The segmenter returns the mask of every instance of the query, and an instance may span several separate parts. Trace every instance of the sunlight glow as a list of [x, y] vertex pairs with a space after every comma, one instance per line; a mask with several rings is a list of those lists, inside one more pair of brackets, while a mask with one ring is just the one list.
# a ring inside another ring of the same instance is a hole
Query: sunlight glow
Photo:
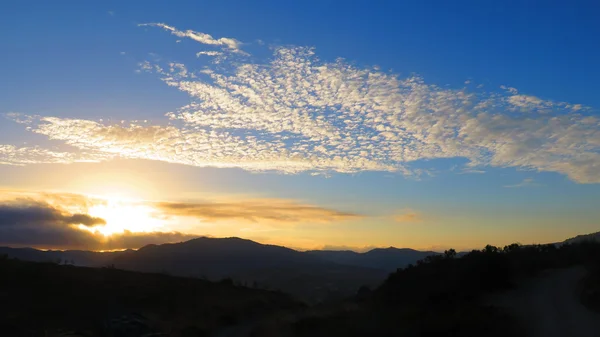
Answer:
[[106, 236], [127, 231], [134, 232], [150, 232], [159, 230], [164, 226], [163, 222], [160, 218], [156, 217], [157, 210], [150, 206], [134, 200], [122, 199], [114, 197], [107, 199], [105, 203], [92, 206], [89, 209], [89, 215], [102, 218], [106, 221], [105, 225], [89, 227], [79, 225], [78, 227], [82, 229], [100, 233]]

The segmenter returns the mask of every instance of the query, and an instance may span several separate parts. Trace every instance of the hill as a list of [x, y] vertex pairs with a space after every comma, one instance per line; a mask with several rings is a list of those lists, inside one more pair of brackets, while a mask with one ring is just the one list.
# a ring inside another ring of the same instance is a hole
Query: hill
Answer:
[[561, 243], [562, 244], [568, 244], [586, 242], [584, 241], [600, 242], [600, 232], [596, 232], [594, 233], [586, 234], [577, 236], [566, 240]]
[[[372, 292], [365, 292], [354, 301], [354, 306], [345, 304], [324, 312], [305, 315], [298, 319], [276, 327], [265, 327], [264, 331], [292, 331], [293, 336], [315, 337], [320, 336], [403, 336], [412, 337], [445, 336], [546, 336], [539, 327], [555, 326], [568, 329], [573, 336], [596, 336], [597, 328], [593, 326], [570, 326], [571, 322], [592, 322], [593, 320], [570, 316], [571, 312], [560, 304], [576, 307], [590, 317], [597, 317], [582, 306], [598, 311], [600, 280], [600, 243], [585, 241], [557, 246], [553, 244], [524, 246], [513, 244], [501, 248], [488, 245], [483, 249], [464, 254], [460, 257], [455, 251], [449, 250], [440, 255], [429, 256], [415, 265], [400, 269], [391, 274], [383, 284]], [[519, 299], [524, 301], [519, 310], [528, 305], [533, 309], [534, 316], [520, 315], [520, 311], [510, 307], [496, 305], [498, 299], [506, 299], [516, 289]], [[543, 311], [533, 303], [525, 303], [529, 299], [542, 303]], [[550, 308], [544, 306], [555, 299], [560, 300]], [[532, 283], [536, 286], [522, 289], [523, 285]], [[544, 283], [548, 275], [556, 275], [549, 279], [551, 283]], [[276, 332], [263, 336], [278, 336]], [[586, 273], [588, 277], [582, 280], [581, 276]], [[491, 305], [490, 298], [496, 299]]]
[[214, 280], [230, 278], [239, 283], [265, 288], [281, 290], [309, 302], [317, 302], [329, 299], [341, 298], [352, 295], [363, 285], [375, 286], [385, 279], [386, 272], [378, 269], [337, 264], [306, 253], [279, 246], [261, 244], [248, 240], [237, 238], [199, 238], [180, 243], [146, 246], [136, 251], [130, 251], [116, 256], [113, 261], [115, 266], [122, 269], [151, 272], [165, 272], [173, 275], [198, 277]]
[[0, 259], [0, 335], [5, 336], [145, 336], [151, 333], [166, 333], [170, 336], [207, 336], [212, 332], [249, 320], [257, 320], [269, 314], [303, 307], [288, 296], [277, 292], [245, 288], [228, 283], [216, 283], [198, 279], [175, 277], [159, 274], [151, 274], [119, 270], [111, 268], [92, 268], [46, 263], [20, 261], [6, 258]]

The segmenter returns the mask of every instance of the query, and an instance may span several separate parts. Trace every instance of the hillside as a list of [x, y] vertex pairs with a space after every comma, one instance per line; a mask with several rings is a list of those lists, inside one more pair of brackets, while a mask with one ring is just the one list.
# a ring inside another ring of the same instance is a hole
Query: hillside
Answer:
[[[514, 244], [501, 248], [488, 245], [483, 250], [475, 250], [461, 256], [450, 250], [441, 255], [430, 256], [414, 265], [393, 272], [381, 286], [356, 298], [352, 305], [346, 303], [328, 311], [306, 315], [276, 327], [264, 327], [265, 336], [278, 336], [277, 331], [290, 331], [290, 335], [306, 337], [355, 336], [398, 336], [413, 337], [456, 336], [465, 337], [488, 336], [547, 336], [548, 327], [556, 327], [552, 336], [561, 331], [570, 336], [596, 336], [598, 325], [589, 317], [599, 317], [589, 310], [598, 310], [600, 257], [600, 243], [582, 242], [558, 247], [554, 244], [521, 246]], [[521, 302], [516, 306], [500, 305], [506, 301], [512, 303], [510, 298], [516, 298]], [[570, 314], [568, 306], [578, 309]], [[583, 326], [569, 326], [580, 321]], [[523, 315], [521, 309], [532, 314]], [[587, 279], [582, 278], [588, 272]]]
[[376, 286], [385, 279], [387, 272], [378, 269], [337, 264], [312, 255], [280, 246], [264, 245], [248, 240], [233, 238], [216, 239], [212, 238], [200, 238], [181, 243], [145, 246], [137, 251], [131, 251], [117, 255], [113, 261], [115, 266], [122, 269], [152, 272], [166, 272], [173, 275], [198, 277], [216, 280], [229, 277], [238, 282], [263, 288], [276, 289], [286, 292], [306, 301], [314, 302], [351, 296], [363, 285]]
[[226, 278], [231, 278], [237, 283], [268, 289], [277, 289], [291, 294], [305, 301], [314, 303], [351, 296], [362, 286], [376, 287], [384, 280], [388, 273], [435, 253], [393, 248], [375, 249], [365, 253], [357, 253], [349, 251], [313, 251], [303, 252], [275, 245], [265, 245], [249, 240], [237, 238], [211, 238], [204, 237], [178, 243], [145, 246], [136, 251], [98, 252], [74, 250], [58, 251], [43, 251], [30, 248], [14, 248], [0, 247], [0, 254], [25, 260], [43, 262], [58, 262], [79, 266], [102, 267], [111, 265], [121, 269], [146, 272], [162, 272], [180, 276], [196, 277], [216, 281]]
[[[132, 332], [105, 334], [106, 329], [135, 329], [147, 332], [167, 332], [169, 336], [253, 336], [257, 337], [280, 336], [316, 337], [349, 336], [517, 336], [540, 335], [547, 319], [559, 319], [555, 326], [569, 330], [567, 318], [551, 316], [561, 312], [561, 304], [548, 308], [539, 293], [552, 293], [559, 302], [564, 302], [594, 318], [583, 306], [596, 311], [599, 307], [600, 243], [583, 242], [563, 245], [511, 245], [501, 248], [490, 246], [461, 255], [452, 250], [430, 256], [404, 268], [399, 268], [388, 276], [382, 284], [371, 291], [363, 287], [356, 296], [307, 307], [281, 293], [238, 286], [231, 280], [212, 282], [200, 279], [127, 271], [113, 268], [88, 268], [52, 263], [35, 263], [6, 259], [0, 260], [0, 299], [4, 305], [0, 310], [0, 323], [5, 335], [52, 336], [54, 332], [69, 330], [85, 331], [80, 336], [98, 336], [97, 331], [110, 336], [143, 336]], [[332, 263], [308, 254], [281, 247], [264, 245], [246, 240], [233, 238], [194, 240], [178, 244], [148, 246], [138, 251], [118, 253], [113, 261], [132, 263], [128, 268], [134, 268], [139, 260], [141, 268], [168, 268], [171, 260], [175, 271], [184, 272], [189, 265], [217, 266], [216, 271], [222, 273], [243, 270], [249, 275], [238, 274], [236, 278], [255, 277], [264, 282], [280, 282], [294, 291], [314, 289], [319, 291], [295, 294], [319, 297], [330, 283], [336, 287], [355, 282], [366, 274], [368, 269]], [[269, 262], [259, 262], [269, 254], [280, 254]], [[523, 305], [502, 305], [516, 301], [525, 301]], [[527, 308], [534, 316], [518, 311]], [[572, 323], [582, 318], [568, 316]], [[587, 336], [590, 329], [579, 329]], [[549, 279], [544, 275], [558, 275]], [[229, 267], [220, 264], [234, 263]], [[351, 282], [342, 278], [354, 278]]]
[[[350, 251], [311, 251], [303, 252], [279, 246], [262, 244], [249, 240], [237, 238], [211, 238], [203, 237], [184, 242], [171, 244], [149, 245], [139, 249], [116, 252], [67, 251], [41, 251], [29, 248], [0, 248], [0, 253], [26, 260], [45, 262], [56, 261], [81, 266], [100, 267], [112, 265], [120, 269], [147, 272], [160, 272], [178, 276], [195, 277], [215, 281], [230, 277], [236, 283], [264, 289], [272, 289], [284, 291], [306, 302], [313, 303], [339, 299], [354, 295], [361, 286], [375, 288], [384, 281], [388, 274], [431, 256], [440, 255], [436, 252], [394, 248], [380, 248], [361, 253]], [[562, 243], [585, 241], [596, 236], [597, 233], [566, 240]], [[463, 256], [467, 253], [460, 253], [456, 256]]]
[[577, 236], [566, 240], [561, 243], [562, 244], [579, 243], [587, 241], [598, 242], [600, 242], [600, 232], [596, 232], [594, 233], [586, 234]]
[[77, 332], [76, 336], [122, 336], [135, 337], [151, 333], [168, 332], [170, 336], [207, 336], [212, 332], [249, 320], [257, 320], [271, 313], [303, 307], [282, 293], [238, 287], [228, 283], [215, 283], [202, 280], [126, 271], [109, 268], [90, 268], [4, 259], [0, 259], [0, 324], [2, 336], [57, 336], [68, 331]]

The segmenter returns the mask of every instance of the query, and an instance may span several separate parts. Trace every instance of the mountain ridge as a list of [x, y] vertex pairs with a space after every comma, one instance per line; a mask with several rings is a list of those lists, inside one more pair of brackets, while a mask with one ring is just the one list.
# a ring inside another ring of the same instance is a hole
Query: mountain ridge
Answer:
[[[218, 238], [200, 237], [177, 243], [152, 244], [133, 250], [112, 252], [37, 250], [33, 248], [16, 248], [0, 247], [0, 255], [4, 254], [24, 260], [43, 262], [51, 261], [90, 267], [98, 267], [111, 266], [119, 269], [145, 272], [162, 273], [178, 276], [201, 278], [216, 281], [229, 278], [234, 282], [269, 289], [281, 290], [308, 301], [341, 298], [354, 294], [362, 286], [376, 287], [387, 278], [389, 274], [432, 255], [441, 254], [433, 251], [421, 251], [409, 248], [375, 248], [365, 252], [357, 252], [349, 250], [315, 250], [301, 251], [282, 246], [262, 244], [254, 241], [237, 237]], [[592, 233], [568, 239], [562, 243], [576, 242], [573, 240], [598, 239], [600, 233]]]

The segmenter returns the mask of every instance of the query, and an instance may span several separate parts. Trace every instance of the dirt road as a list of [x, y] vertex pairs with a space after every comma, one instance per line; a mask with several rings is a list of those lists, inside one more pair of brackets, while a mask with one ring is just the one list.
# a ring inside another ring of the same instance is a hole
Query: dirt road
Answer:
[[522, 284], [515, 290], [495, 296], [490, 300], [491, 304], [506, 308], [512, 311], [521, 319], [529, 330], [529, 334], [534, 337], [600, 337], [600, 314], [592, 312], [585, 307], [580, 301], [577, 290], [580, 280], [587, 274], [584, 267], [573, 267], [572, 268], [547, 271], [538, 277], [527, 281]]

